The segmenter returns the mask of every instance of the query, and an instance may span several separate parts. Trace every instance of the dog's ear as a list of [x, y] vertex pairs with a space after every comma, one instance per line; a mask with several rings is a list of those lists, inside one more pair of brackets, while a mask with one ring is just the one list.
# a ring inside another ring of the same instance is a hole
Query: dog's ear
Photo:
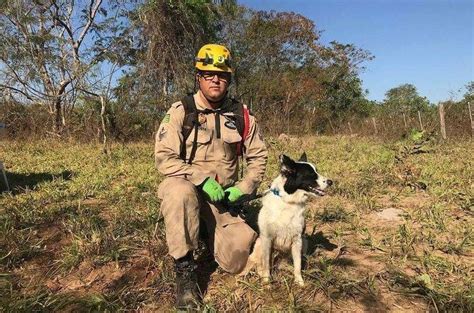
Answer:
[[308, 162], [306, 153], [304, 151], [303, 153], [300, 157], [298, 161], [304, 162]]
[[280, 159], [281, 167], [281, 173], [286, 176], [289, 176], [293, 174], [295, 170], [294, 169], [295, 163], [292, 159], [287, 156], [282, 154], [279, 159]]
[[295, 162], [289, 157], [283, 154], [281, 155], [280, 155], [279, 159], [281, 164], [284, 165], [290, 165], [290, 166], [294, 165]]

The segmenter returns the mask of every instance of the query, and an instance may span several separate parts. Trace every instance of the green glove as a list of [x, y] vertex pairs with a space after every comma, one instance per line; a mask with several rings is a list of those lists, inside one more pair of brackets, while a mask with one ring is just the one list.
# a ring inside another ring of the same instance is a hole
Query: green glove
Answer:
[[220, 201], [224, 199], [225, 195], [224, 191], [222, 187], [215, 179], [211, 178], [207, 178], [202, 185], [202, 189], [203, 191], [212, 202], [216, 202]]
[[228, 198], [229, 202], [234, 202], [238, 200], [243, 194], [241, 190], [236, 187], [230, 187], [225, 190], [226, 195], [228, 192]]

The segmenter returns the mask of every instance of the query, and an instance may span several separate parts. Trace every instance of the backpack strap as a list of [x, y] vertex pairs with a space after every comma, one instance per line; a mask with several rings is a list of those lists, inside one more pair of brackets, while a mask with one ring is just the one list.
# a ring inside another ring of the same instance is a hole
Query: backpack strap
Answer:
[[250, 110], [245, 104], [243, 110], [244, 123], [244, 127], [242, 139], [242, 147], [244, 147], [243, 145], [249, 134], [250, 124]]
[[194, 127], [195, 131], [193, 144], [190, 156], [188, 162], [190, 164], [192, 164], [192, 160], [194, 159], [197, 148], [197, 138], [199, 122], [198, 121], [198, 114], [193, 95], [188, 95], [181, 100], [185, 111], [185, 114], [183, 122], [182, 129], [183, 142], [181, 146], [180, 153], [180, 158], [186, 162], [186, 142]]
[[240, 103], [236, 101], [236, 103], [234, 103], [235, 110], [234, 114], [237, 116], [236, 123], [237, 128], [239, 133], [242, 138], [241, 143], [240, 141], [237, 145], [237, 154], [238, 156], [242, 156], [245, 148], [244, 143], [248, 136], [250, 124], [250, 116], [249, 118], [250, 112], [247, 106]]

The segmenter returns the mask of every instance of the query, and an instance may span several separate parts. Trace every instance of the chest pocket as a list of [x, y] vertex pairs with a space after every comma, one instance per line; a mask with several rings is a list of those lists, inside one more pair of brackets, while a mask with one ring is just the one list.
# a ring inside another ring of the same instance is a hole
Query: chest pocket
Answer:
[[[197, 148], [196, 152], [195, 159], [206, 159], [208, 154], [209, 146], [212, 136], [212, 130], [206, 129], [199, 129], [197, 135]], [[186, 140], [186, 158], [189, 159], [192, 150], [195, 134], [194, 128]]]
[[237, 155], [237, 146], [239, 142], [241, 142], [242, 138], [239, 133], [237, 129], [230, 129], [226, 127], [222, 127], [222, 139], [224, 143], [224, 148], [225, 156], [226, 160], [233, 160]]

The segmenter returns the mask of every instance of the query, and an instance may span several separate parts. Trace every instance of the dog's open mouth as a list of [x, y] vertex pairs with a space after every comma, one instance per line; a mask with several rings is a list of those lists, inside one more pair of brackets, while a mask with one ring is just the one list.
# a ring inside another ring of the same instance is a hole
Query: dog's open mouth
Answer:
[[308, 186], [309, 191], [314, 194], [316, 195], [323, 196], [325, 195], [325, 192], [321, 189], [316, 187], [310, 186]]

